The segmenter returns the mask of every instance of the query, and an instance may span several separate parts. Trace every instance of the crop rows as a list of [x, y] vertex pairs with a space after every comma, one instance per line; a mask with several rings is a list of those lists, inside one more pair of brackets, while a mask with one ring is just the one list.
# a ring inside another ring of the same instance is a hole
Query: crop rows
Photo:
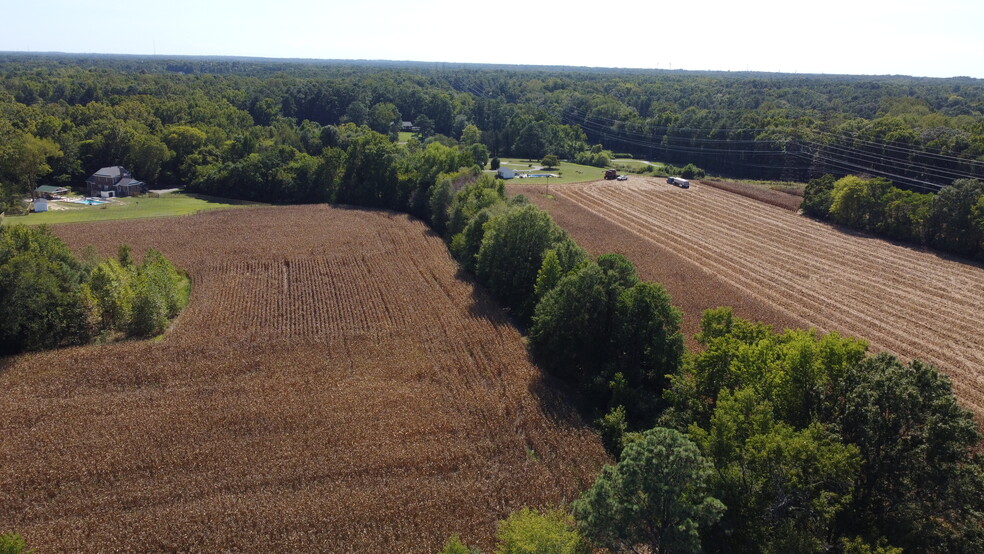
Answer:
[[[614, 244], [622, 233], [630, 233], [660, 246], [756, 300], [785, 314], [785, 319], [827, 331], [835, 331], [867, 339], [875, 350], [885, 350], [931, 362], [951, 376], [959, 398], [978, 414], [984, 414], [984, 338], [979, 315], [984, 312], [984, 271], [978, 266], [857, 234], [846, 233], [778, 208], [711, 187], [697, 186], [685, 191], [649, 179], [628, 185], [603, 183], [553, 188], [552, 193], [607, 221]], [[688, 286], [698, 290], [715, 284], [697, 279]]]
[[41, 551], [257, 550], [434, 552], [455, 531], [469, 542], [491, 547], [497, 521], [522, 506], [547, 506], [568, 501], [591, 482], [606, 457], [596, 436], [582, 424], [529, 361], [520, 336], [485, 295], [460, 277], [442, 242], [418, 222], [397, 214], [309, 206], [204, 213], [183, 218], [62, 226], [54, 230], [78, 250], [93, 236], [113, 237], [97, 246], [108, 256], [124, 241], [140, 252], [153, 245], [193, 277], [192, 301], [161, 341], [96, 345], [6, 359], [0, 371], [0, 429], [6, 440], [0, 456], [0, 528], [15, 530]]

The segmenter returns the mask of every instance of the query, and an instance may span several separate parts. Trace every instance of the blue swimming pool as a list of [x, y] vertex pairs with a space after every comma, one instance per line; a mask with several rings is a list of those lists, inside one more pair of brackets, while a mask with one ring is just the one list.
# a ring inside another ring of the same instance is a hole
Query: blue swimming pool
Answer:
[[97, 205], [106, 204], [109, 202], [105, 201], [88, 198], [78, 199], [70, 200], [70, 202], [75, 203], [89, 205]]

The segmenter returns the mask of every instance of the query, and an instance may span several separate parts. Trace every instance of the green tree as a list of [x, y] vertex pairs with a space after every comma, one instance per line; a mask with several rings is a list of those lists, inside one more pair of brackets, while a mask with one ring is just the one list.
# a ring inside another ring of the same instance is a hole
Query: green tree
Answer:
[[559, 164], [559, 160], [557, 156], [552, 154], [549, 154], [545, 156], [541, 160], [540, 164], [546, 168], [556, 168]]
[[826, 219], [830, 217], [830, 209], [832, 202], [832, 192], [836, 178], [830, 174], [823, 175], [823, 177], [811, 180], [804, 189], [804, 199], [801, 205], [801, 209], [808, 215], [821, 219]]
[[34, 554], [34, 550], [28, 549], [26, 541], [19, 535], [14, 533], [2, 533], [0, 536], [0, 554]]
[[538, 302], [548, 292], [556, 286], [564, 275], [563, 269], [560, 264], [556, 250], [550, 249], [544, 255], [543, 262], [537, 276], [536, 282], [534, 288], [534, 293]]
[[429, 219], [434, 230], [442, 236], [446, 234], [449, 217], [449, 210], [453, 196], [452, 183], [451, 178], [445, 178], [438, 181], [434, 186], [430, 188], [428, 201], [429, 211]]
[[576, 528], [576, 523], [570, 515], [560, 510], [549, 510], [542, 512], [528, 508], [509, 514], [507, 519], [499, 522], [497, 554], [586, 554], [591, 551]]
[[477, 142], [466, 147], [467, 151], [476, 165], [483, 169], [488, 164], [489, 160], [489, 153], [488, 148], [483, 144]]
[[376, 104], [370, 109], [367, 122], [370, 128], [379, 133], [389, 136], [394, 135], [398, 132], [402, 117], [398, 109], [394, 104], [387, 102], [382, 102]]
[[977, 254], [984, 236], [975, 224], [974, 209], [984, 194], [984, 181], [973, 179], [958, 179], [951, 185], [940, 190], [934, 199], [929, 220], [929, 241], [932, 246], [954, 253], [971, 256]]
[[480, 143], [481, 141], [481, 132], [478, 127], [473, 124], [469, 124], [464, 127], [460, 136], [460, 143], [467, 146]]
[[512, 209], [488, 222], [476, 260], [476, 274], [479, 280], [491, 293], [522, 318], [529, 317], [535, 305], [534, 289], [537, 275], [546, 251], [564, 235], [546, 212], [532, 205], [524, 205]]
[[716, 522], [725, 510], [725, 506], [708, 492], [707, 482], [714, 471], [709, 461], [705, 460], [696, 446], [684, 435], [671, 429], [655, 428], [644, 433], [639, 440], [627, 445], [618, 464], [605, 466], [593, 486], [574, 502], [572, 508], [583, 533], [598, 545], [616, 551], [626, 549], [635, 551], [639, 545], [647, 545], [652, 553], [693, 552], [700, 549], [701, 530]]
[[845, 440], [859, 446], [863, 459], [852, 509], [842, 517], [843, 528], [863, 534], [877, 530], [878, 534], [890, 537], [894, 544], [913, 551], [979, 551], [982, 546], [984, 515], [984, 476], [976, 452], [981, 439], [971, 413], [957, 404], [949, 380], [930, 366], [915, 360], [907, 366], [893, 356], [884, 353], [853, 366], [844, 379], [844, 394], [834, 418]]
[[859, 229], [870, 230], [876, 230], [881, 224], [883, 216], [881, 199], [891, 186], [887, 180], [881, 178], [865, 179], [856, 176], [850, 175], [835, 182], [831, 194], [830, 216], [832, 220], [838, 223]]
[[134, 292], [131, 282], [134, 276], [133, 272], [114, 259], [107, 259], [100, 263], [90, 274], [88, 281], [91, 290], [103, 312], [103, 322], [102, 327], [107, 329], [126, 330], [130, 324], [133, 312]]
[[365, 125], [369, 116], [369, 110], [363, 102], [357, 100], [350, 103], [347, 108], [342, 123], [351, 123], [357, 126]]
[[340, 203], [371, 207], [387, 207], [395, 210], [399, 201], [397, 187], [398, 182], [396, 169], [397, 153], [394, 145], [386, 136], [373, 132], [369, 132], [354, 139], [346, 151], [346, 166], [336, 199]]
[[661, 284], [640, 282], [626, 289], [619, 295], [613, 317], [612, 331], [615, 368], [626, 380], [629, 388], [634, 391], [635, 402], [626, 404], [631, 414], [652, 424], [651, 419], [658, 414], [658, 402], [667, 383], [667, 376], [675, 374], [680, 370], [684, 352], [684, 338], [680, 328], [682, 313], [672, 305], [668, 294]]
[[827, 549], [834, 518], [850, 501], [859, 462], [858, 448], [846, 444], [818, 423], [798, 431], [789, 425], [775, 420], [771, 405], [748, 388], [733, 393], [721, 391], [708, 431], [692, 426], [691, 434], [706, 456], [713, 460], [716, 470], [712, 482], [712, 490], [730, 507], [710, 542], [735, 551], [756, 551], [760, 548], [768, 552], [819, 551]]
[[86, 307], [79, 291], [81, 279], [80, 265], [65, 245], [45, 227], [36, 228], [19, 225], [0, 226], [0, 305], [3, 315], [0, 319], [0, 354], [12, 354], [27, 350], [38, 350], [82, 342], [86, 339], [87, 321]]

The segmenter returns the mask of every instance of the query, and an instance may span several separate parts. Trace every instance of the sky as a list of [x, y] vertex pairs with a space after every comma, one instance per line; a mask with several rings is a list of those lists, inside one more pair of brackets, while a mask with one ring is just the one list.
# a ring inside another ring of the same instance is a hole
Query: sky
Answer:
[[220, 55], [283, 58], [393, 60], [439, 62], [843, 74], [984, 77], [984, 0], [821, 0], [807, 3], [786, 0], [624, 0], [616, 3], [594, 2], [501, 0], [490, 2], [431, 0], [167, 0], [0, 0], [0, 51], [190, 55]]

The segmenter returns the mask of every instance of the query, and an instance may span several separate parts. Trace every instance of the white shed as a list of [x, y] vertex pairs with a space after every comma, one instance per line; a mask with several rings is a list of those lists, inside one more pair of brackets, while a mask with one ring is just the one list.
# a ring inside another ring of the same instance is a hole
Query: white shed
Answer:
[[34, 211], [37, 213], [44, 212], [48, 212], [48, 200], [43, 198], [39, 198], [34, 200]]
[[497, 171], [497, 177], [504, 179], [511, 179], [515, 178], [516, 174], [515, 170], [501, 165]]

